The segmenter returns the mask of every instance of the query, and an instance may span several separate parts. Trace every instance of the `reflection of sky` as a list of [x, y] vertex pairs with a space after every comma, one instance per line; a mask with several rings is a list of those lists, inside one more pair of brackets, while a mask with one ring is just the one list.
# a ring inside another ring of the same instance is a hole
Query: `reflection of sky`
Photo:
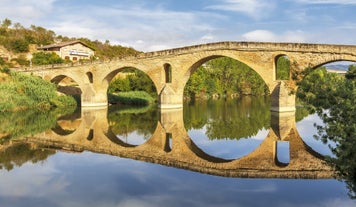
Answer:
[[51, 157], [43, 163], [32, 164], [28, 163], [9, 172], [2, 170], [0, 174], [0, 206], [6, 206], [17, 207], [21, 206], [82, 207], [103, 206], [107, 207], [128, 206], [168, 206], [172, 207], [179, 206], [264, 206], [311, 206], [355, 206], [356, 202], [350, 200], [347, 196], [344, 184], [335, 180], [293, 180], [271, 179], [241, 179], [217, 177], [164, 166], [110, 156], [85, 152], [80, 154], [66, 153], [58, 153]]
[[152, 135], [147, 135], [148, 139], [143, 135], [142, 134], [137, 132], [138, 131], [134, 131], [127, 134], [123, 134], [117, 135], [117, 138], [122, 140], [124, 142], [133, 145], [140, 145], [146, 142]]
[[317, 114], [311, 114], [295, 124], [299, 133], [305, 143], [319, 153], [325, 155], [332, 155], [332, 153], [328, 146], [329, 144], [335, 147], [335, 143], [330, 142], [326, 144], [323, 144], [321, 140], [317, 140], [312, 136], [317, 135], [317, 130], [314, 124], [320, 125], [324, 125], [323, 122]]
[[237, 140], [235, 139], [218, 139], [210, 140], [206, 134], [206, 126], [201, 129], [197, 129], [189, 130], [188, 133], [193, 142], [206, 153], [213, 156], [225, 159], [235, 159], [240, 158], [250, 153], [259, 146], [266, 137], [269, 131], [264, 129], [259, 131], [255, 136], [248, 138], [242, 138]]

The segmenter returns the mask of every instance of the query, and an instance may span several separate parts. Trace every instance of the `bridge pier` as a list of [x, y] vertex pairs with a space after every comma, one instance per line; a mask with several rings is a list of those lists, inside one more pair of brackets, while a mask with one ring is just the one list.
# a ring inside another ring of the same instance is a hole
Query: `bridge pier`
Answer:
[[173, 90], [170, 84], [166, 84], [159, 96], [159, 107], [163, 109], [172, 109], [183, 108], [183, 91], [181, 92], [177, 92]]
[[271, 106], [270, 110], [276, 112], [295, 112], [296, 108], [295, 107], [295, 100], [296, 98], [294, 93], [291, 93], [288, 87], [284, 81], [279, 81], [275, 86], [271, 94]]
[[94, 90], [94, 88], [92, 84], [87, 84], [81, 89], [83, 90], [81, 98], [81, 107], [107, 107], [108, 103], [107, 94], [106, 90], [104, 91], [98, 91]]

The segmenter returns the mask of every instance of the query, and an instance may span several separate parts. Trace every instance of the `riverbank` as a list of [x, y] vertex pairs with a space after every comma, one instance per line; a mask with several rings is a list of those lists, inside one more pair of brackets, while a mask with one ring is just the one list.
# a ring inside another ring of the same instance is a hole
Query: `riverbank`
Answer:
[[146, 92], [144, 91], [127, 91], [129, 92], [110, 93], [108, 95], [108, 100], [110, 104], [115, 104], [134, 105], [146, 105], [153, 104], [155, 101], [155, 99]]
[[55, 108], [59, 108], [76, 107], [77, 104], [73, 97], [58, 93], [57, 89], [55, 84], [48, 82], [38, 77], [33, 76], [15, 72], [5, 68], [0, 70], [0, 112], [13, 111], [21, 111], [29, 109], [45, 110], [49, 110]]

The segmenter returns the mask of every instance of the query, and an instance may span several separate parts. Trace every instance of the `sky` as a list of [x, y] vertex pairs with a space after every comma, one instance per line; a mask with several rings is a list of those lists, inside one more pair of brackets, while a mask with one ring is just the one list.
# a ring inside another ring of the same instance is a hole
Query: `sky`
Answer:
[[26, 27], [33, 25], [40, 26], [53, 31], [58, 35], [73, 37], [83, 37], [104, 42], [108, 39], [111, 44], [127, 46], [146, 52], [220, 41], [243, 41], [317, 43], [338, 44], [347, 44], [356, 45], [356, 0], [15, 0], [0, 0], [0, 21], [8, 18], [14, 23], [19, 23]]

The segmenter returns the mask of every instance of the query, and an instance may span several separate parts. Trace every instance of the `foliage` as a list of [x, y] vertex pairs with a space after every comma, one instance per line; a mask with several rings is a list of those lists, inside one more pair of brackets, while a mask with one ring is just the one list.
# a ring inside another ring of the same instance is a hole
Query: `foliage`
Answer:
[[348, 79], [356, 79], [356, 65], [350, 65], [347, 72], [346, 71], [345, 77]]
[[66, 98], [58, 97], [56, 87], [56, 85], [48, 82], [38, 77], [23, 74], [10, 71], [6, 81], [0, 83], [0, 96], [2, 97], [0, 101], [0, 111], [14, 111], [32, 108], [35, 109], [48, 110], [54, 107], [76, 106], [75, 100], [71, 98]]
[[300, 83], [299, 90], [297, 94], [302, 100], [313, 105], [314, 108], [325, 124], [324, 126], [317, 126], [318, 130], [318, 134], [314, 136], [326, 143], [330, 140], [336, 143], [336, 146], [329, 146], [334, 154], [336, 158], [328, 158], [329, 163], [333, 165], [336, 169], [340, 178], [346, 181], [349, 191], [349, 196], [356, 199], [356, 163], [353, 161], [356, 160], [356, 106], [355, 102], [356, 98], [356, 83], [355, 79], [341, 77], [334, 74], [326, 73], [325, 69], [320, 69], [312, 72]]
[[127, 56], [133, 56], [141, 53], [130, 47], [126, 47], [119, 45], [113, 45], [109, 44], [109, 40], [104, 43], [103, 43], [97, 40], [93, 41], [90, 40], [86, 38], [79, 38], [79, 40], [86, 44], [90, 47], [95, 50], [95, 56], [99, 58], [100, 59], [112, 59], [116, 57], [120, 57], [119, 58]]
[[50, 156], [56, 153], [55, 152], [54, 150], [33, 149], [34, 148], [30, 145], [32, 144], [22, 143], [16, 143], [9, 147], [4, 151], [0, 151], [0, 169], [5, 169], [8, 171], [12, 170], [15, 166], [21, 166], [25, 163], [29, 161], [33, 163], [37, 163], [37, 162], [45, 160]]
[[290, 61], [288, 57], [286, 56], [281, 56], [277, 59], [276, 72], [276, 79], [279, 80], [289, 80], [290, 68]]
[[44, 52], [38, 52], [33, 54], [32, 63], [36, 65], [42, 65], [55, 64], [59, 64], [64, 62], [64, 60], [55, 53], [54, 52], [50, 53]]
[[186, 130], [195, 129], [199, 129], [206, 127], [207, 132], [206, 133], [209, 139], [237, 139], [249, 137], [256, 135], [262, 128], [268, 129], [270, 125], [270, 102], [268, 97], [257, 97], [245, 96], [238, 100], [233, 99], [205, 100], [191, 100], [195, 102], [199, 101], [199, 103], [191, 104], [189, 102], [185, 102], [184, 109], [184, 125]]
[[130, 106], [129, 108], [125, 107], [110, 107], [108, 115], [108, 122], [110, 123], [110, 127], [113, 133], [119, 136], [127, 135], [127, 134], [135, 131], [137, 134], [142, 135], [147, 139], [151, 137], [156, 128], [158, 120], [158, 112], [156, 107], [143, 107], [145, 108], [139, 107], [140, 108]]
[[20, 65], [28, 66], [30, 65], [30, 61], [28, 61], [26, 57], [23, 55], [19, 55], [18, 57], [11, 60], [11, 61], [15, 61]]
[[154, 103], [155, 99], [150, 96], [149, 94], [144, 91], [131, 91], [127, 92], [121, 92], [117, 94], [110, 94], [108, 95], [109, 103], [117, 103], [131, 105], [148, 105]]
[[217, 95], [222, 97], [226, 96], [235, 95], [264, 95], [268, 94], [268, 89], [261, 77], [249, 67], [245, 64], [233, 59], [226, 57], [221, 57], [209, 61], [204, 64], [197, 69], [191, 76], [185, 87], [184, 94], [185, 96], [194, 97], [198, 97], [202, 95], [206, 95], [210, 96]]
[[36, 25], [31, 25], [29, 29], [24, 27], [19, 23], [12, 23], [12, 21], [6, 18], [1, 22], [0, 29], [0, 45], [2, 45], [6, 48], [11, 52], [18, 53], [29, 52], [29, 48], [30, 44], [33, 44], [39, 46], [47, 45], [65, 41], [79, 40], [86, 44], [94, 50], [97, 58], [102, 59], [112, 59], [116, 57], [122, 57], [139, 54], [139, 52], [132, 48], [118, 45], [110, 45], [108, 41], [104, 43], [97, 40], [93, 41], [86, 38], [72, 38], [66, 37], [59, 35], [58, 36], [52, 31]]
[[125, 77], [119, 76], [112, 81], [111, 82], [109, 86], [108, 92], [111, 93], [115, 93], [133, 91], [144, 91], [151, 95], [153, 98], [157, 98], [157, 94], [155, 86], [151, 79], [143, 72], [139, 70], [131, 68], [126, 68], [128, 69], [124, 69], [121, 73]]

